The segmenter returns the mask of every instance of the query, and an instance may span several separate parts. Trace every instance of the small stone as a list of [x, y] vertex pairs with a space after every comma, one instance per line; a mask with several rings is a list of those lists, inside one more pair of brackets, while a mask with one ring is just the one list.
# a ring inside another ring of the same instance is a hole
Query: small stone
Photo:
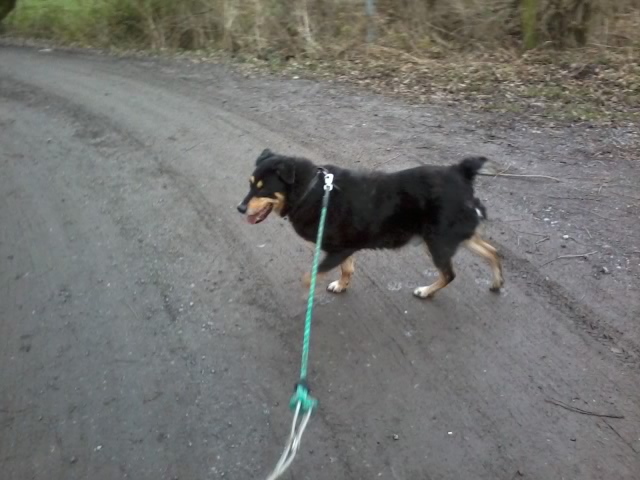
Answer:
[[604, 274], [608, 274], [610, 273], [609, 269], [605, 266], [604, 265], [601, 269], [601, 272]]
[[398, 434], [394, 434], [392, 438], [393, 438], [394, 442], [395, 441], [399, 440], [399, 436]]
[[613, 347], [609, 350], [615, 354], [621, 354], [622, 352], [623, 351], [619, 348], [617, 347]]

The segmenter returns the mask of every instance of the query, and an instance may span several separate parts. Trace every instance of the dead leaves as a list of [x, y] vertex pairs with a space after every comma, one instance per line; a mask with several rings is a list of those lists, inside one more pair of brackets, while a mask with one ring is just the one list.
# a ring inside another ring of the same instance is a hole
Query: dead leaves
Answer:
[[448, 56], [438, 55], [421, 57], [384, 46], [350, 51], [348, 56], [341, 58], [322, 58], [300, 62], [294, 61], [282, 66], [285, 71], [306, 72], [316, 76], [328, 77], [359, 85], [375, 92], [402, 96], [413, 102], [443, 103], [480, 110], [514, 113], [571, 122], [581, 121], [603, 124], [623, 122], [638, 122], [640, 118], [640, 70], [638, 53], [621, 55], [609, 50], [585, 50], [560, 53], [556, 51], [531, 52], [520, 56], [516, 52], [503, 50], [487, 53], [452, 53]]

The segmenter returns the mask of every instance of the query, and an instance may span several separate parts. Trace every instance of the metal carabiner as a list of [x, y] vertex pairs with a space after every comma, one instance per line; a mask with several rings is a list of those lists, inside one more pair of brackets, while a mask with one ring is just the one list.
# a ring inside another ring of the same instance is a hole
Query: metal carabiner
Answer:
[[324, 173], [324, 178], [325, 182], [324, 189], [326, 191], [331, 191], [333, 188], [333, 183], [334, 175], [330, 173]]

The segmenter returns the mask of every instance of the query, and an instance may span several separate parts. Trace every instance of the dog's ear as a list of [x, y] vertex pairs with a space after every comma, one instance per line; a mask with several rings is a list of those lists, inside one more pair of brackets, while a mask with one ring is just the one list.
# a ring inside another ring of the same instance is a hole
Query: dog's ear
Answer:
[[276, 168], [276, 172], [280, 179], [285, 183], [289, 185], [293, 184], [295, 180], [295, 166], [293, 161], [289, 160], [284, 160], [279, 162]]
[[256, 160], [256, 166], [258, 166], [261, 162], [274, 155], [274, 154], [269, 148], [263, 150]]

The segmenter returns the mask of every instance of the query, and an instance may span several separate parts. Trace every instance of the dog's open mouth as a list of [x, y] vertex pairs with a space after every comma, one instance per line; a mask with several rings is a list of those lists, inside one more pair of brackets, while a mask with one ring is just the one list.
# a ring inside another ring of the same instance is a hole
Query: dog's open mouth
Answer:
[[271, 212], [273, 208], [273, 204], [268, 204], [256, 213], [251, 215], [247, 215], [247, 221], [251, 224], [257, 224], [265, 220]]

